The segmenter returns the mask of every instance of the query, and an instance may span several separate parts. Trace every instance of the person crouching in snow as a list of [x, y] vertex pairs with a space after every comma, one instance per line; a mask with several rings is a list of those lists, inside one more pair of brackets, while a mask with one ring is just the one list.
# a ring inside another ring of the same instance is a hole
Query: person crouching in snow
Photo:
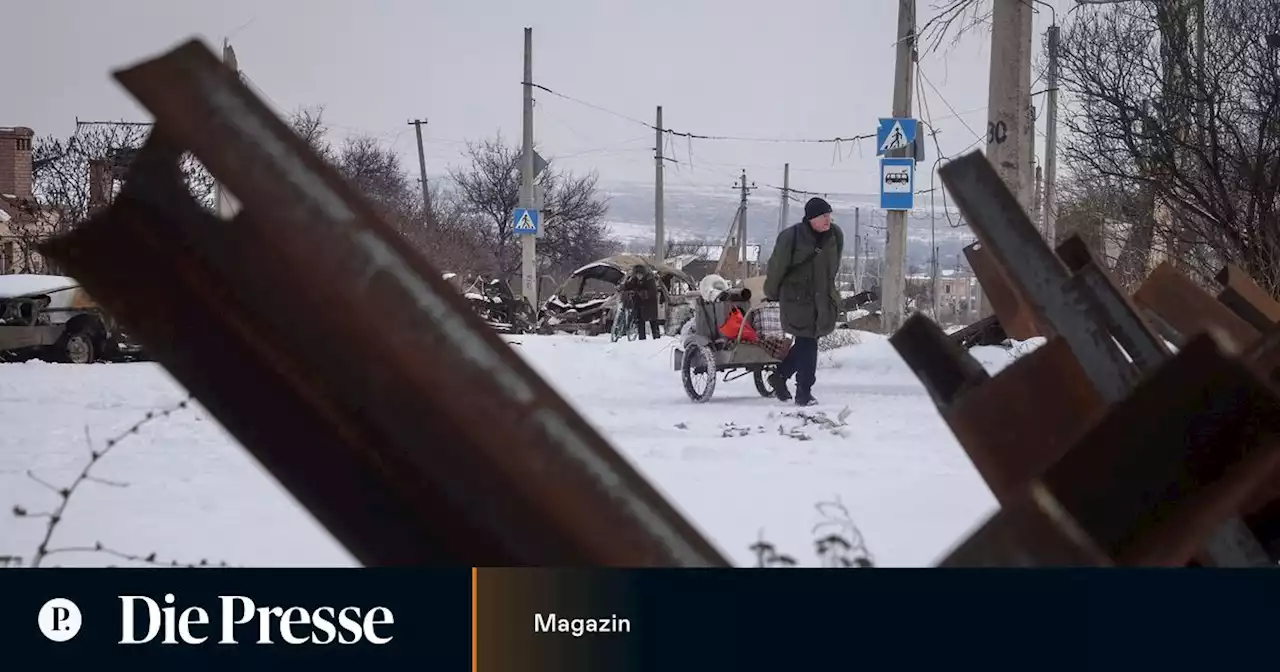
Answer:
[[654, 340], [661, 337], [658, 317], [660, 289], [656, 278], [647, 266], [638, 264], [633, 267], [632, 271], [623, 283], [622, 289], [632, 302], [631, 306], [633, 317], [637, 323], [639, 340], [646, 340], [646, 324], [650, 327]]
[[832, 208], [824, 199], [814, 197], [806, 203], [803, 221], [791, 226], [779, 233], [768, 264], [764, 290], [766, 300], [778, 301], [782, 328], [794, 337], [794, 345], [768, 380], [778, 399], [785, 401], [792, 399], [786, 383], [793, 374], [797, 380], [796, 404], [805, 406], [817, 403], [811, 392], [815, 383], [818, 354], [818, 339], [835, 331], [840, 304], [840, 297], [836, 282], [844, 245], [843, 231], [832, 222]]

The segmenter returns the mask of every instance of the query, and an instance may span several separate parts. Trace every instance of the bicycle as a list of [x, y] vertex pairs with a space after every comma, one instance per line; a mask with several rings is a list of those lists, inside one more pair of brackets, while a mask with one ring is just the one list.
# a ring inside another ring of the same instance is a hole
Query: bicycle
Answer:
[[617, 342], [625, 335], [628, 341], [635, 341], [638, 337], [638, 328], [630, 302], [626, 297], [620, 297], [619, 306], [614, 316], [611, 331], [611, 342]]

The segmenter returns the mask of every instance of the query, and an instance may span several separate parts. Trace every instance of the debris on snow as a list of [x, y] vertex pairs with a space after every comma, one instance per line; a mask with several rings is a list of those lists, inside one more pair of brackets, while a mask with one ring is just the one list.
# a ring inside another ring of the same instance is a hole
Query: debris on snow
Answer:
[[762, 434], [766, 432], [765, 428], [759, 425], [752, 427], [742, 426], [732, 421], [730, 422], [722, 423], [722, 438], [741, 437], [753, 434]]
[[847, 405], [833, 420], [823, 411], [812, 412], [803, 410], [782, 412], [781, 416], [799, 419], [801, 424], [791, 427], [779, 426], [779, 434], [798, 440], [806, 441], [812, 439], [801, 428], [813, 425], [819, 427], [833, 435], [843, 438], [848, 436], [846, 429], [848, 426], [846, 421], [853, 411]]

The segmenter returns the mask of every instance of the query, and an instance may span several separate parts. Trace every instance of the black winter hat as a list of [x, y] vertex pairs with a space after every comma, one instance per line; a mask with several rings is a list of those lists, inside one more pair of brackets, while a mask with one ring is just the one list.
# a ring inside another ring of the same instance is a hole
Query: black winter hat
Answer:
[[823, 199], [818, 197], [813, 197], [806, 203], [804, 211], [804, 218], [806, 222], [833, 211], [828, 202]]

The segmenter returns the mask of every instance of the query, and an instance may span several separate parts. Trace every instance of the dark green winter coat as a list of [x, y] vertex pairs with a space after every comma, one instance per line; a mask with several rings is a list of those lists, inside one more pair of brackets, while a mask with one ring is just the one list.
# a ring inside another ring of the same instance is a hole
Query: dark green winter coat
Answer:
[[837, 277], [841, 261], [844, 241], [843, 232], [833, 223], [820, 245], [818, 235], [806, 221], [783, 230], [778, 236], [768, 264], [764, 290], [766, 299], [779, 301], [782, 326], [786, 332], [798, 337], [818, 338], [834, 332], [838, 318], [840, 301]]

